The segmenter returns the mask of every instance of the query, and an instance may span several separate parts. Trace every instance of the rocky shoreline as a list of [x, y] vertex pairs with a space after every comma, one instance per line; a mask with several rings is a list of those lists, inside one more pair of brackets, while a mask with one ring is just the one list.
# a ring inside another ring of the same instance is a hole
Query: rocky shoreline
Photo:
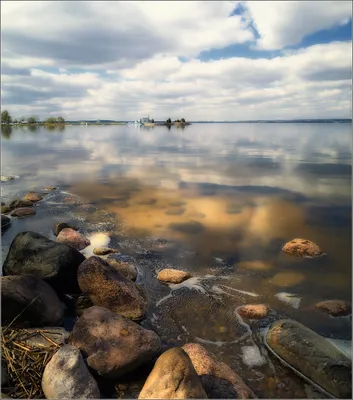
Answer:
[[[172, 344], [173, 336], [168, 344], [154, 331], [142, 326], [150, 303], [149, 294], [138, 280], [139, 268], [132, 262], [123, 260], [119, 249], [104, 246], [93, 248], [89, 239], [77, 227], [62, 221], [53, 227], [54, 240], [32, 231], [19, 232], [13, 239], [3, 266], [1, 281], [2, 311], [2, 397], [25, 398], [128, 398], [257, 398], [257, 393], [232, 369], [199, 343]], [[294, 320], [276, 320], [269, 326], [264, 341], [275, 357], [328, 396], [351, 398], [351, 360], [327, 340]], [[48, 193], [57, 188], [43, 188], [43, 193], [29, 192], [24, 197], [2, 205], [2, 235], [10, 225], [12, 218], [27, 218], [36, 214], [36, 204]], [[294, 239], [283, 246], [283, 251], [297, 257], [321, 257], [324, 253], [316, 244], [304, 239]], [[267, 305], [254, 303], [241, 306], [235, 312], [244, 321], [259, 320], [267, 317], [271, 311]], [[344, 301], [330, 299], [315, 304], [316, 309], [333, 317], [351, 314], [351, 305]], [[177, 285], [194, 278], [189, 272], [164, 267], [155, 278], [167, 285]], [[121, 382], [133, 376], [140, 376], [141, 383], [134, 393], [125, 391], [126, 387]], [[19, 357], [15, 347], [24, 352], [22, 366], [12, 362], [14, 357]], [[72, 329], [65, 329], [65, 321], [68, 317], [74, 321]], [[37, 378], [31, 378], [29, 371], [37, 367]], [[18, 372], [25, 378], [19, 379]]]

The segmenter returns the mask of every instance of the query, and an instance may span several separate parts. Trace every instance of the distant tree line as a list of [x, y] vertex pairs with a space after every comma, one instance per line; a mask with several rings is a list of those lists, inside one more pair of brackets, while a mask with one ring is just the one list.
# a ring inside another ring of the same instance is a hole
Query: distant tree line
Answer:
[[[35, 116], [31, 116], [27, 118], [26, 117], [22, 117], [18, 119], [13, 119], [9, 112], [7, 110], [3, 110], [1, 113], [1, 123], [4, 124], [12, 124], [10, 123], [17, 124], [31, 124], [29, 125], [35, 124], [42, 123], [39, 119], [39, 118]], [[44, 121], [45, 124], [63, 124], [65, 123], [65, 119], [60, 116], [56, 118], [55, 117], [51, 117]]]
[[[180, 118], [182, 119], [178, 119], [174, 120], [174, 124], [175, 123], [185, 124], [186, 122], [185, 118]], [[165, 123], [167, 124], [165, 125], [170, 125], [172, 124], [172, 120], [169, 118], [168, 118]]]

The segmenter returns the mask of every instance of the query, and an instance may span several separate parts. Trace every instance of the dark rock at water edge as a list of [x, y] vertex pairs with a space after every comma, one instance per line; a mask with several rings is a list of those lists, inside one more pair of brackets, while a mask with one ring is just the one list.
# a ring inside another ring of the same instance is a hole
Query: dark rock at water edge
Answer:
[[2, 205], [1, 208], [1, 212], [2, 214], [6, 214], [10, 212], [11, 210], [11, 208], [10, 207], [6, 205]]
[[32, 274], [41, 278], [51, 285], [58, 293], [81, 293], [77, 281], [77, 272], [78, 266], [86, 259], [80, 252], [65, 244], [54, 242], [43, 236], [34, 232], [29, 231], [19, 233], [12, 242], [3, 266], [3, 275], [17, 275]]
[[139, 399], [199, 399], [204, 399], [208, 398], [190, 359], [183, 349], [179, 348], [174, 348], [166, 351], [158, 358], [152, 371], [148, 377], [139, 395]]
[[100, 393], [97, 384], [95, 380], [89, 371], [79, 350], [69, 345], [65, 345], [57, 351], [46, 366], [43, 374], [42, 383], [42, 388], [46, 398], [65, 399], [70, 399], [81, 398], [85, 399], [90, 398], [100, 398]]
[[1, 230], [6, 229], [10, 226], [11, 222], [10, 218], [9, 218], [6, 216], [1, 214]]
[[11, 210], [10, 216], [14, 217], [23, 218], [30, 216], [36, 215], [36, 211], [34, 207], [20, 207], [22, 208], [17, 208], [12, 211]]
[[94, 306], [85, 311], [76, 323], [70, 336], [69, 343], [80, 350], [87, 355], [87, 364], [100, 375], [107, 378], [117, 378], [126, 374], [134, 370], [145, 363], [154, 359], [160, 350], [161, 344], [159, 337], [155, 332], [145, 329], [134, 322], [118, 314], [113, 313], [105, 308]]
[[12, 322], [14, 327], [27, 327], [51, 325], [58, 325], [62, 322], [63, 316], [63, 306], [53, 289], [41, 279], [32, 275], [24, 275], [22, 276], [7, 276], [1, 277], [1, 310], [2, 308], [1, 319], [2, 325], [6, 325]]
[[210, 399], [243, 399], [256, 398], [255, 394], [252, 391], [244, 382], [239, 375], [224, 363], [216, 358], [216, 356], [209, 352], [201, 345], [194, 343], [190, 343], [183, 346], [183, 350], [188, 354], [207, 394]]
[[28, 207], [33, 207], [33, 203], [34, 204], [32, 201], [25, 199], [18, 199], [20, 200], [15, 200], [10, 203], [9, 206], [11, 209], [12, 210], [19, 208]]
[[93, 255], [83, 262], [78, 269], [78, 281], [80, 288], [83, 293], [87, 294], [94, 305], [101, 306], [134, 320], [142, 319], [145, 315], [147, 307], [147, 301], [141, 294], [137, 287], [131, 280], [127, 279], [101, 258]]
[[77, 231], [79, 229], [76, 227], [71, 225], [64, 222], [58, 222], [60, 223], [56, 223], [54, 229], [54, 235], [57, 236], [58, 236], [61, 231], [66, 228], [69, 228]]
[[352, 379], [351, 360], [342, 352], [327, 340], [310, 329], [295, 321], [291, 320], [280, 320], [273, 323], [268, 330], [265, 340], [267, 347], [278, 357], [290, 366], [294, 371], [303, 375], [332, 396], [339, 398], [351, 398], [352, 392]]

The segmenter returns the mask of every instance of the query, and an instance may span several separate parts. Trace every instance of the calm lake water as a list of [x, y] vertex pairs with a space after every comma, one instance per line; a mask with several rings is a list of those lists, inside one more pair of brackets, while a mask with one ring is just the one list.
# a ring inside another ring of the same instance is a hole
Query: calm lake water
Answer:
[[[29, 190], [38, 190], [47, 185], [58, 186], [59, 192], [49, 195], [39, 205], [36, 217], [13, 221], [12, 227], [2, 236], [3, 256], [17, 231], [31, 229], [50, 237], [53, 224], [57, 221], [75, 220], [88, 234], [95, 230], [112, 231], [117, 244], [139, 263], [140, 279], [149, 294], [151, 306], [145, 325], [157, 331], [166, 342], [180, 343], [197, 341], [216, 353], [239, 373], [260, 398], [312, 398], [313, 392], [305, 383], [267, 354], [258, 336], [259, 329], [275, 319], [284, 317], [293, 318], [326, 337], [351, 341], [351, 317], [333, 318], [315, 311], [312, 306], [319, 301], [329, 299], [351, 300], [351, 164], [352, 148], [351, 123], [322, 124], [194, 124], [183, 129], [160, 127], [149, 128], [122, 126], [66, 126], [62, 131], [40, 128], [34, 131], [16, 128], [2, 132], [2, 175], [17, 175], [18, 179], [2, 183], [2, 197], [6, 202], [19, 197]], [[299, 259], [283, 254], [280, 248], [288, 241], [296, 237], [312, 240], [322, 248], [326, 255], [315, 259]], [[249, 303], [266, 303], [273, 309], [269, 319], [248, 327], [233, 314], [237, 306]], [[156, 273], [165, 266], [185, 269], [194, 276], [184, 284], [168, 287], [156, 281]], [[81, 206], [69, 203], [78, 196]]]

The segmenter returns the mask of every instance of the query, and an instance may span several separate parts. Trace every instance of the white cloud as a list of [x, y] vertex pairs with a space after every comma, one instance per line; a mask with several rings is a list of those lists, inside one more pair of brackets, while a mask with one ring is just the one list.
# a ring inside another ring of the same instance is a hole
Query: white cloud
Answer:
[[248, 1], [243, 3], [254, 23], [254, 25], [261, 38], [257, 42], [257, 47], [260, 49], [270, 50], [281, 49], [287, 46], [299, 44], [302, 39], [307, 35], [323, 30], [331, 28], [337, 25], [347, 23], [352, 16], [352, 3], [349, 1], [329, 1], [321, 2], [319, 1]]

